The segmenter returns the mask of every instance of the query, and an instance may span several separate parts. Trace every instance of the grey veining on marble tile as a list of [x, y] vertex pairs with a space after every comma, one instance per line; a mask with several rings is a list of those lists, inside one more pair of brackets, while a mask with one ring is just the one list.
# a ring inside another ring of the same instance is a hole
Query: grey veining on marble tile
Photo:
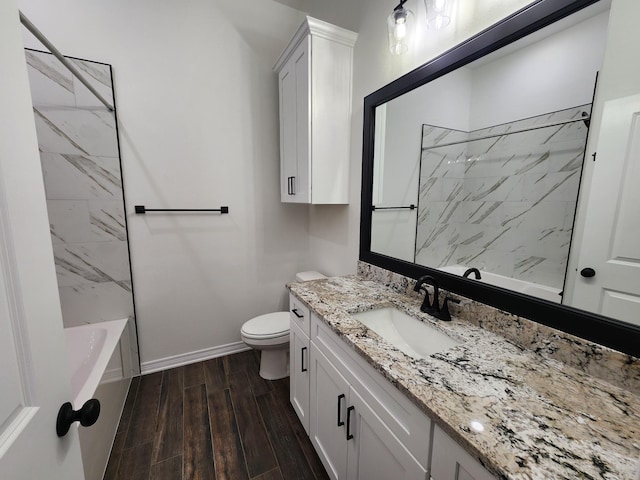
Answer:
[[[630, 479], [640, 453], [640, 399], [636, 394], [595, 378], [590, 374], [543, 355], [469, 322], [456, 318], [451, 322], [438, 322], [419, 311], [420, 298], [403, 294], [410, 285], [406, 278], [360, 263], [359, 273], [367, 272], [367, 276], [340, 277], [289, 285], [290, 291], [308, 306], [347, 343], [493, 473], [503, 479], [536, 479], [577, 478]], [[350, 313], [389, 305], [393, 305], [462, 342], [457, 346], [425, 359], [408, 357], [353, 318]], [[485, 428], [481, 434], [470, 428], [471, 421], [480, 421]], [[380, 278], [385, 284], [374, 281], [370, 277]]]
[[73, 78], [72, 74], [52, 55], [43, 55], [37, 52], [26, 50], [25, 55], [28, 68], [27, 68], [31, 89], [33, 105], [52, 104], [66, 106], [74, 106], [75, 102]]
[[[75, 59], [70, 60], [74, 63], [85, 77], [91, 84], [109, 103], [113, 103], [113, 92], [111, 80], [111, 70], [109, 65], [93, 62]], [[77, 107], [86, 108], [94, 108], [100, 110], [104, 110], [105, 108], [101, 101], [82, 84], [75, 76], [73, 79]]]
[[81, 109], [73, 107], [51, 106], [36, 106], [34, 110], [36, 122], [36, 128], [40, 151], [65, 154], [75, 154], [108, 157], [118, 157], [118, 145], [116, 136], [115, 119], [111, 111], [92, 109]]
[[64, 154], [43, 152], [40, 154], [47, 198], [54, 200], [89, 199], [122, 200], [122, 188], [119, 159], [111, 157], [100, 157], [85, 155]]
[[[92, 322], [133, 317], [133, 302], [120, 162], [116, 130], [116, 115], [109, 111], [74, 77], [52, 55], [40, 52], [27, 51], [28, 70], [34, 103], [34, 113], [38, 138], [58, 284], [65, 327]], [[113, 101], [110, 66], [88, 61], [71, 59], [106, 100]]]
[[[591, 107], [586, 105], [469, 132], [464, 132], [423, 124], [415, 262], [436, 268], [456, 265], [473, 266], [492, 273], [561, 289], [567, 260], [586, 138], [587, 128], [582, 121], [521, 132], [521, 130], [566, 120], [579, 120]], [[522, 253], [532, 238], [539, 237], [541, 231], [550, 232], [563, 240], [547, 244], [544, 252], [539, 249], [537, 255]], [[497, 135], [491, 138], [481, 139], [487, 135]]]

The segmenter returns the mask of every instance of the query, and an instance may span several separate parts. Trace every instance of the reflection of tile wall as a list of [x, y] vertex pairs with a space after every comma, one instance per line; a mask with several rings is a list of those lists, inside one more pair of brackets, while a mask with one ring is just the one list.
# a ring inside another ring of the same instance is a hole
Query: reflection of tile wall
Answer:
[[[110, 112], [51, 54], [26, 50], [26, 55], [47, 200], [48, 212], [64, 323], [66, 327], [112, 319], [133, 317], [133, 302], [124, 214], [122, 183], [114, 114]], [[81, 60], [72, 60], [105, 98], [113, 104], [110, 66]]]
[[[584, 121], [508, 135], [509, 131], [580, 117], [584, 111], [590, 113], [590, 106], [583, 106], [467, 133], [428, 126], [423, 126], [423, 144], [416, 262], [431, 266], [461, 265], [472, 266], [502, 275], [558, 288], [562, 288], [570, 241], [587, 131]], [[451, 142], [450, 136], [473, 139], [488, 135], [505, 133], [498, 137], [439, 148], [428, 147]]]

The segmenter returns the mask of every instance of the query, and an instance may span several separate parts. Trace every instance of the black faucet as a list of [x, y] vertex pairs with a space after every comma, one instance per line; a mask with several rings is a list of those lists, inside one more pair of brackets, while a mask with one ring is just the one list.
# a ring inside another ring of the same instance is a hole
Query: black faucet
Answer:
[[469, 268], [464, 272], [463, 277], [470, 277], [468, 276], [472, 273], [474, 273], [475, 277], [477, 280], [481, 279], [481, 275], [479, 270], [476, 268]]
[[[434, 315], [435, 309], [439, 309], [439, 289], [438, 284], [435, 278], [429, 275], [425, 275], [417, 279], [416, 284], [414, 287], [414, 292], [420, 292], [422, 289], [425, 293], [425, 297], [420, 309], [422, 312]], [[426, 284], [433, 286], [434, 290], [434, 296], [433, 303], [430, 303], [429, 294], [428, 290], [422, 286]]]
[[[439, 299], [439, 288], [437, 280], [433, 276], [426, 275], [418, 279], [414, 287], [414, 291], [418, 293], [421, 289], [425, 291], [425, 298], [420, 309], [423, 312], [429, 314], [438, 319], [445, 321], [451, 321], [451, 316], [449, 311], [448, 302], [460, 303], [460, 300], [446, 296], [441, 309]], [[422, 286], [426, 284], [433, 286], [434, 290], [434, 295], [433, 302], [430, 302], [428, 291]]]

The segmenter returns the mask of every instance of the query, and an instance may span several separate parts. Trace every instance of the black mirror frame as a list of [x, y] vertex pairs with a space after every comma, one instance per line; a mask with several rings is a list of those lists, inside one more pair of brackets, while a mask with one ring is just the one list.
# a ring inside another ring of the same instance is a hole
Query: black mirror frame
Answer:
[[360, 239], [360, 260], [415, 279], [426, 274], [436, 277], [442, 288], [514, 314], [636, 357], [640, 357], [640, 326], [626, 323], [599, 315], [475, 281], [428, 267], [422, 266], [371, 251], [371, 239], [374, 137], [376, 107], [450, 72], [592, 4], [599, 0], [540, 0], [506, 18], [448, 51], [365, 97], [364, 102], [363, 158], [362, 173]]

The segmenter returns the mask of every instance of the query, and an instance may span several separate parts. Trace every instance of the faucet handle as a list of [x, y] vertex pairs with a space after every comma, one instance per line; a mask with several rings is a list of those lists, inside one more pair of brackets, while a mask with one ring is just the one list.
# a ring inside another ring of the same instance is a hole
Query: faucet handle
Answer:
[[458, 304], [460, 303], [460, 300], [452, 297], [446, 296], [444, 299], [442, 307], [441, 307], [439, 319], [445, 321], [451, 321], [451, 316], [449, 310], [449, 301]]

